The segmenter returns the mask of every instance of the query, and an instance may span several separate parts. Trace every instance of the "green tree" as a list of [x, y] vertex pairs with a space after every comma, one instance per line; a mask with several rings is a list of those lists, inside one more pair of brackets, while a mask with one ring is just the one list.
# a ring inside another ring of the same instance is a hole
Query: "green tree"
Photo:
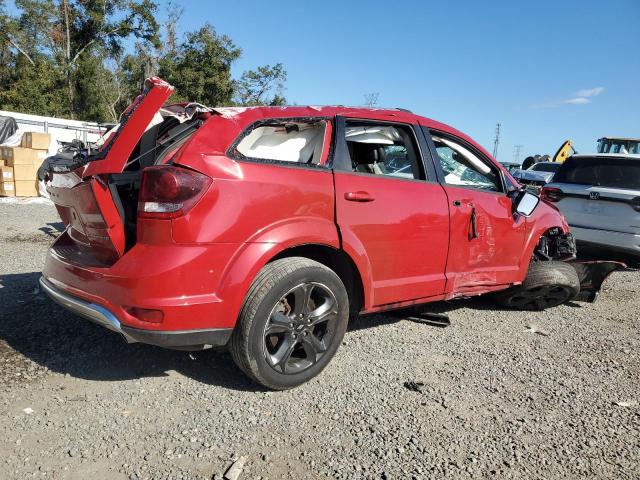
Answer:
[[234, 84], [231, 77], [231, 64], [240, 57], [241, 49], [236, 46], [230, 38], [225, 35], [219, 36], [211, 25], [207, 24], [198, 30], [187, 34], [185, 42], [179, 46], [175, 52], [163, 56], [159, 61], [159, 75], [176, 87], [175, 101], [186, 100], [202, 103], [211, 106], [230, 104], [234, 91]]
[[270, 65], [259, 66], [256, 70], [249, 70], [244, 72], [241, 77], [235, 84], [235, 104], [246, 106], [254, 106], [263, 105], [280, 106], [286, 104], [286, 100], [282, 95], [287, 75], [286, 71], [280, 62], [272, 66]]
[[[18, 57], [22, 57], [34, 68], [41, 69], [44, 62], [55, 72], [57, 90], [63, 87], [67, 114], [74, 118], [79, 117], [98, 120], [104, 120], [108, 110], [100, 96], [95, 95], [98, 81], [109, 75], [109, 70], [105, 64], [106, 60], [119, 58], [123, 53], [125, 39], [138, 38], [159, 46], [158, 25], [155, 20], [156, 4], [149, 0], [14, 0], [20, 15], [11, 20], [2, 37], [3, 43], [16, 52]], [[19, 91], [30, 77], [16, 71], [16, 77], [20, 82]], [[60, 108], [43, 109], [39, 114], [52, 114]], [[15, 61], [14, 65], [16, 69], [30, 68], [25, 64]], [[62, 77], [63, 85], [57, 84]]]
[[[169, 4], [160, 21], [155, 0], [13, 0], [18, 13], [10, 16], [5, 8], [6, 0], [0, 0], [0, 108], [44, 115], [63, 116], [99, 121], [118, 121], [120, 114], [140, 91], [144, 79], [156, 74], [177, 87], [173, 101], [189, 100], [212, 106], [235, 104], [244, 105], [283, 105], [286, 101], [282, 94], [287, 74], [282, 64], [266, 65], [244, 72], [237, 81], [232, 78], [231, 67], [241, 54], [241, 50], [228, 36], [218, 34], [212, 25], [206, 24], [197, 30], [181, 35], [178, 27], [183, 7]], [[135, 41], [134, 48], [127, 48], [131, 40]]]

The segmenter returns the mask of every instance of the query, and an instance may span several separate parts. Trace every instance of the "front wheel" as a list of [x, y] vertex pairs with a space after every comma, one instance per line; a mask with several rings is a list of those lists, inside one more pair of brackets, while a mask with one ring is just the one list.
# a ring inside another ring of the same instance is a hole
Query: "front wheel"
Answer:
[[539, 261], [531, 264], [527, 276], [522, 284], [495, 294], [495, 298], [498, 303], [509, 308], [524, 310], [542, 310], [560, 305], [574, 298], [580, 292], [580, 281], [574, 268], [568, 263], [556, 261]]
[[260, 271], [250, 288], [231, 339], [230, 351], [235, 362], [252, 380], [270, 389], [283, 390], [297, 386], [311, 379], [322, 371], [334, 355], [342, 341], [348, 321], [349, 305], [347, 292], [340, 278], [331, 270], [318, 262], [302, 257], [292, 257], [273, 261]]

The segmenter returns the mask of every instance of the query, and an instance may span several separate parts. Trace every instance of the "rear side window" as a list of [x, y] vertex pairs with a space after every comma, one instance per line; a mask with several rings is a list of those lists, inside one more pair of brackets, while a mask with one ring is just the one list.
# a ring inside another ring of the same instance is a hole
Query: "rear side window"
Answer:
[[554, 177], [554, 182], [563, 183], [580, 184], [607, 187], [629, 189], [635, 190], [640, 189], [640, 159], [606, 158], [571, 158], [566, 161], [558, 171]]
[[258, 125], [246, 132], [235, 148], [236, 152], [242, 156], [247, 158], [307, 164], [319, 164], [323, 156], [324, 139], [327, 123], [324, 119], [316, 121], [292, 121], [274, 122]]

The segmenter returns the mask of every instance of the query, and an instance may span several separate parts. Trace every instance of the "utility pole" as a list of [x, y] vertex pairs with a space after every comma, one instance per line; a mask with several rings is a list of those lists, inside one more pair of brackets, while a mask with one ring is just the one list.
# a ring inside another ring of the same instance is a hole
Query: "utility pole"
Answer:
[[499, 140], [501, 124], [497, 122], [496, 127], [496, 129], [494, 143], [493, 156], [497, 161], [498, 152]]
[[520, 163], [520, 156], [523, 145], [514, 145], [514, 157], [513, 159], [514, 163]]

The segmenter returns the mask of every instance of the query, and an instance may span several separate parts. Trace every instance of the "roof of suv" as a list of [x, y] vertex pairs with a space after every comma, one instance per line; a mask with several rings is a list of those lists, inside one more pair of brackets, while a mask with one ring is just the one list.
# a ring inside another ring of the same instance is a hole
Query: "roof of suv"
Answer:
[[311, 106], [281, 106], [231, 107], [217, 107], [212, 109], [225, 118], [233, 118], [237, 116], [249, 116], [256, 120], [272, 118], [285, 118], [312, 117], [325, 116], [330, 117], [340, 115], [366, 119], [385, 120], [406, 123], [414, 123], [418, 122], [428, 128], [439, 130], [455, 135], [467, 141], [481, 149], [484, 154], [491, 156], [485, 149], [472, 139], [462, 132], [448, 125], [429, 118], [417, 115], [405, 109], [338, 106]]
[[610, 153], [596, 153], [592, 154], [575, 154], [568, 158], [584, 159], [585, 158], [596, 158], [600, 157], [607, 158], [617, 158], [632, 159], [636, 159], [640, 160], [640, 154], [632, 154]]
[[360, 115], [375, 114], [401, 118], [409, 118], [413, 119], [417, 116], [407, 109], [387, 108], [361, 107], [354, 107], [338, 105], [336, 106], [266, 106], [244, 107], [217, 107], [213, 109], [225, 117], [231, 117], [249, 112], [258, 113], [262, 113], [264, 117], [282, 117], [289, 116], [293, 117], [302, 116], [312, 116], [325, 115], [329, 116], [340, 115]]

